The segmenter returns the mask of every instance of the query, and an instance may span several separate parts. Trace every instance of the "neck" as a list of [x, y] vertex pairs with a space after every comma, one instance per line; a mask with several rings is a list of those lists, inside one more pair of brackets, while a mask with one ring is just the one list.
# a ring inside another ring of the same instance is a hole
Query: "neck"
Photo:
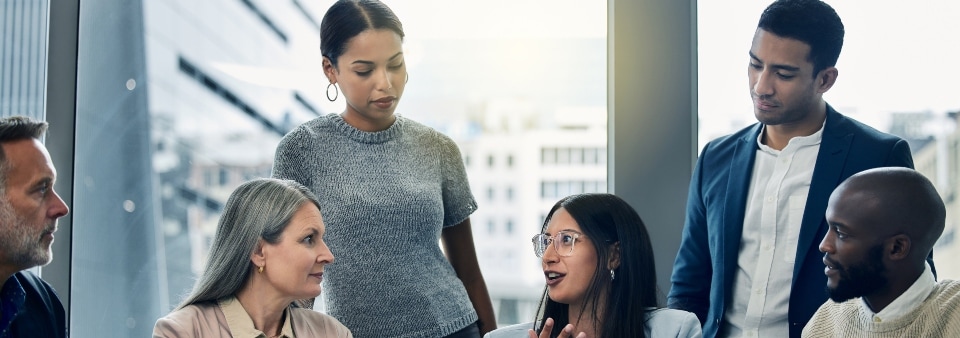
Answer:
[[20, 270], [15, 269], [17, 268], [6, 266], [0, 266], [0, 281], [4, 281], [0, 284], [1, 287], [3, 282], [4, 283], [11, 277]]
[[[598, 312], [593, 307], [592, 302], [586, 301], [586, 303], [569, 304], [568, 309], [568, 323], [573, 324], [574, 328], [574, 336], [580, 332], [583, 332], [587, 333], [587, 337], [599, 337], [600, 324], [602, 321], [602, 311]], [[597, 304], [602, 310], [603, 306], [603, 302]], [[594, 321], [594, 313], [596, 313], [597, 321]]]
[[278, 297], [262, 280], [256, 276], [252, 276], [240, 291], [237, 292], [236, 297], [253, 322], [255, 327], [269, 337], [271, 337], [279, 333], [281, 329], [284, 311], [293, 300], [285, 297]]
[[820, 130], [826, 117], [826, 103], [821, 100], [814, 110], [808, 113], [804, 120], [776, 125], [765, 125], [763, 137], [761, 141], [764, 144], [776, 150], [782, 150], [792, 138], [797, 137], [809, 136]]
[[922, 267], [920, 269], [912, 268], [901, 271], [890, 271], [887, 277], [890, 282], [886, 287], [873, 294], [863, 296], [865, 302], [874, 313], [878, 313], [884, 309], [905, 292], [918, 280], [924, 271]]
[[349, 108], [342, 113], [341, 116], [346, 123], [359, 130], [367, 132], [376, 132], [388, 129], [396, 120], [396, 115], [391, 114], [389, 117], [382, 119], [369, 119], [364, 117], [358, 113], [351, 111]]

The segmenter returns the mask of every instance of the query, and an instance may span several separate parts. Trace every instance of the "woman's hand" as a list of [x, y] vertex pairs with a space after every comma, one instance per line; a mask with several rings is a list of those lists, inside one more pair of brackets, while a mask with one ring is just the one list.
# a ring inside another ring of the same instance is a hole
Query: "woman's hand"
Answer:
[[[554, 322], [552, 318], [547, 318], [542, 329], [539, 337], [537, 336], [536, 331], [532, 329], [528, 330], [529, 338], [550, 338], [550, 333], [553, 328]], [[567, 324], [562, 330], [560, 334], [555, 338], [567, 338], [574, 337], [575, 330], [573, 324]], [[586, 333], [582, 332], [576, 334], [575, 338], [587, 338]]]

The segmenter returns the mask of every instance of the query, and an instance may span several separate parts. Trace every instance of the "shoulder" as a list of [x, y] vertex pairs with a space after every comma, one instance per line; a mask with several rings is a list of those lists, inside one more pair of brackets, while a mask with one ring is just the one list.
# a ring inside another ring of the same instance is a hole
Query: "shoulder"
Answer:
[[190, 305], [175, 311], [157, 320], [154, 329], [153, 337], [176, 337], [184, 335], [190, 336], [202, 334], [210, 334], [222, 332], [221, 328], [225, 329], [226, 325], [225, 319], [215, 303]]
[[831, 111], [828, 115], [825, 127], [825, 132], [830, 131], [843, 134], [850, 133], [856, 134], [873, 141], [894, 143], [903, 139], [900, 137], [880, 131], [872, 127], [854, 119], [846, 116], [835, 111]]
[[455, 144], [453, 140], [448, 136], [431, 127], [417, 121], [402, 116], [398, 116], [398, 120], [401, 124], [405, 134], [417, 138], [423, 138], [435, 142], [439, 142], [443, 144]]
[[518, 338], [527, 337], [528, 330], [534, 327], [534, 322], [528, 322], [526, 323], [516, 324], [497, 329], [487, 333], [483, 338]]
[[335, 318], [317, 311], [311, 309], [295, 308], [290, 308], [290, 315], [296, 336], [315, 337], [353, 337], [348, 328]]
[[956, 305], [960, 308], [960, 281], [956, 280], [941, 280], [937, 285], [937, 296], [942, 304], [945, 303], [951, 306]]
[[329, 133], [330, 129], [335, 125], [332, 123], [335, 114], [327, 114], [329, 115], [320, 116], [301, 124], [286, 134], [281, 141], [281, 145], [293, 141], [301, 141], [305, 139], [314, 139], [322, 134]]
[[28, 271], [20, 271], [14, 275], [27, 294], [35, 294], [46, 300], [60, 302], [59, 297], [55, 290], [45, 281], [38, 276]]
[[665, 308], [661, 308], [652, 311], [647, 314], [647, 321], [645, 325], [650, 337], [686, 337], [693, 338], [702, 336], [700, 323], [696, 315], [690, 312], [681, 310]]
[[755, 123], [734, 133], [730, 134], [711, 140], [702, 150], [701, 157], [707, 156], [708, 152], [710, 157], [722, 157], [731, 156], [734, 149], [741, 144], [755, 144], [755, 141], [762, 127], [761, 123]]

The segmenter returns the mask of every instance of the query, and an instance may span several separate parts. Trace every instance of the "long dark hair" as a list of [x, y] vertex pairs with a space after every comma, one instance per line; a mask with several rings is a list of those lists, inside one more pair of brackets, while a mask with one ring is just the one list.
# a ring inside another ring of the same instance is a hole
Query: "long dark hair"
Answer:
[[321, 39], [321, 54], [329, 59], [332, 65], [336, 68], [339, 56], [343, 54], [350, 39], [368, 29], [388, 29], [398, 34], [402, 41], [404, 34], [401, 22], [391, 9], [385, 4], [377, 0], [339, 0], [328, 9], [321, 21], [320, 29]]
[[[560, 207], [564, 208], [578, 224], [587, 239], [593, 243], [597, 260], [596, 269], [586, 293], [587, 297], [580, 312], [582, 317], [588, 301], [595, 310], [590, 316], [601, 337], [645, 337], [644, 330], [647, 312], [660, 307], [657, 295], [656, 274], [653, 250], [646, 227], [638, 214], [626, 201], [612, 194], [600, 193], [591, 193], [568, 196], [562, 199], [553, 206], [544, 222], [541, 232], [545, 230], [551, 218]], [[547, 317], [555, 321], [550, 337], [556, 337], [568, 323], [569, 305], [556, 302], [550, 299], [545, 288], [538, 311], [539, 322], [535, 328], [539, 334]], [[612, 279], [606, 264], [609, 260], [609, 245], [619, 242], [620, 265], [615, 270], [616, 279]], [[602, 313], [603, 318], [599, 318], [598, 313]]]

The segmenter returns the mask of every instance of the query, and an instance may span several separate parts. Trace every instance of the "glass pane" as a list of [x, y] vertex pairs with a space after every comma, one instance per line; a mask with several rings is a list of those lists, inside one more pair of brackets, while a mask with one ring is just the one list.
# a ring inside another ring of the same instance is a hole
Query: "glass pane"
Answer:
[[[960, 278], [960, 266], [942, 258], [960, 256], [960, 246], [955, 238], [960, 227], [960, 208], [956, 196], [959, 178], [957, 139], [957, 113], [960, 109], [960, 98], [956, 95], [960, 87], [954, 79], [960, 76], [960, 69], [949, 66], [960, 50], [960, 24], [955, 19], [960, 13], [960, 3], [949, 0], [925, 0], [906, 3], [889, 1], [865, 3], [854, 0], [829, 0], [843, 21], [846, 31], [844, 45], [837, 64], [839, 75], [835, 85], [824, 97], [837, 111], [882, 131], [893, 133], [909, 141], [916, 168], [935, 182], [947, 206], [947, 225], [934, 253], [940, 278]], [[699, 145], [701, 149], [710, 140], [735, 131], [755, 122], [748, 90], [746, 72], [750, 45], [760, 14], [770, 1], [720, 2], [697, 1], [698, 25]]]
[[[77, 202], [74, 207], [75, 224], [84, 224], [74, 239], [74, 291], [71, 332], [78, 336], [149, 336], [156, 319], [170, 311], [188, 291], [200, 270], [225, 198], [242, 181], [269, 175], [276, 144], [288, 130], [316, 116], [343, 111], [342, 100], [330, 103], [325, 96], [326, 81], [320, 70], [318, 23], [331, 1], [154, 1], [90, 0], [81, 2], [77, 134]], [[596, 148], [601, 157], [606, 153], [606, 2], [554, 1], [549, 7], [533, 0], [457, 2], [420, 0], [388, 2], [403, 22], [406, 33], [404, 48], [410, 79], [397, 113], [428, 125], [452, 137], [460, 146], [479, 209], [472, 217], [479, 260], [493, 300], [512, 298], [519, 315], [509, 314], [503, 324], [532, 320], [543, 282], [539, 261], [529, 250], [529, 237], [540, 230], [539, 218], [559, 198], [555, 192], [543, 198], [537, 191], [553, 182], [606, 180], [606, 160], [576, 167], [541, 162], [550, 149], [576, 147]], [[515, 220], [507, 236], [490, 226], [505, 219]], [[503, 187], [513, 193], [487, 195], [487, 187]], [[435, 13], [472, 13], [468, 15], [439, 15]]]
[[17, 115], [28, 116], [38, 120], [45, 120], [45, 114], [47, 58], [48, 0], [30, 0], [28, 1], [0, 1], [0, 116], [12, 116]]

